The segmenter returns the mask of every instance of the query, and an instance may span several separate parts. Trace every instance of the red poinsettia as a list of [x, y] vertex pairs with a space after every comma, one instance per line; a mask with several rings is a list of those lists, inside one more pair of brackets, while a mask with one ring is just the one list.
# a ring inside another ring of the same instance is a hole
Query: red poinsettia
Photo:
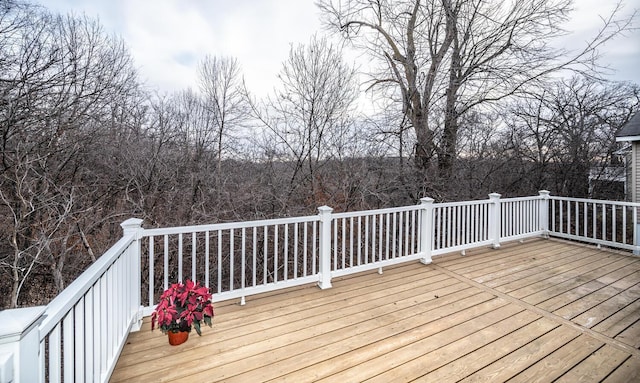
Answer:
[[184, 283], [176, 283], [164, 291], [156, 308], [152, 315], [152, 330], [157, 326], [165, 333], [169, 332], [190, 331], [192, 326], [195, 327], [197, 333], [201, 336], [201, 321], [211, 327], [214, 315], [213, 306], [211, 302], [212, 295], [210, 293], [208, 288], [188, 280]]

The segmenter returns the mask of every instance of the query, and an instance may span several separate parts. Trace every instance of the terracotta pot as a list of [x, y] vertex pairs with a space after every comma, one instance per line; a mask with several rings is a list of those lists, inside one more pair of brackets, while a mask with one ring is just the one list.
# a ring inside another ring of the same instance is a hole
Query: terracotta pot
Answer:
[[189, 332], [185, 331], [183, 331], [175, 333], [169, 330], [168, 334], [169, 344], [174, 346], [179, 345], [187, 341], [189, 334]]

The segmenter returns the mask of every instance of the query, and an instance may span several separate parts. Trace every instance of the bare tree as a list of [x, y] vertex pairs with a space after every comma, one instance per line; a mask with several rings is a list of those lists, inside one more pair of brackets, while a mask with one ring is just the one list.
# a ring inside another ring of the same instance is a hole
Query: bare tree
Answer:
[[230, 154], [234, 149], [234, 142], [238, 139], [237, 135], [246, 123], [250, 114], [250, 108], [246, 95], [243, 91], [243, 84], [240, 66], [237, 59], [228, 57], [208, 56], [200, 64], [198, 69], [200, 86], [204, 97], [204, 104], [211, 120], [216, 138], [217, 166], [216, 182], [218, 190], [222, 190], [222, 161], [225, 153]]
[[3, 253], [1, 263], [3, 271], [9, 271], [12, 281], [10, 306], [18, 305], [20, 292], [35, 268], [48, 268], [58, 290], [64, 287], [63, 269], [66, 257], [77, 249], [74, 243], [80, 243], [83, 231], [79, 217], [86, 208], [81, 200], [94, 200], [88, 195], [94, 191], [81, 181], [91, 173], [83, 166], [88, 156], [114, 120], [112, 101], [116, 98], [126, 98], [129, 91], [137, 85], [129, 56], [122, 42], [106, 36], [97, 22], [81, 17], [51, 15], [40, 8], [23, 4], [12, 3], [6, 6], [0, 7], [0, 44], [3, 69], [0, 80], [1, 109], [0, 116], [0, 144], [2, 148], [0, 175], [0, 209], [3, 220], [1, 224], [11, 251]]
[[527, 90], [551, 73], [566, 69], [581, 71], [594, 70], [598, 47], [619, 33], [629, 28], [632, 17], [621, 20], [617, 19], [621, 6], [617, 6], [604, 23], [599, 33], [577, 53], [551, 47], [552, 40], [566, 33], [561, 26], [568, 20], [571, 0], [480, 1], [476, 0], [404, 0], [400, 1], [380, 0], [322, 0], [317, 3], [325, 16], [325, 24], [339, 32], [356, 47], [371, 54], [378, 64], [371, 69], [371, 87], [401, 94], [402, 108], [410, 120], [416, 136], [415, 158], [418, 168], [428, 169], [434, 157], [438, 159], [439, 172], [446, 178], [450, 176], [456, 154], [460, 117], [481, 104], [486, 105]]
[[340, 48], [328, 42], [326, 38], [313, 36], [308, 45], [292, 46], [288, 58], [283, 64], [279, 77], [282, 86], [269, 103], [269, 114], [260, 116], [267, 126], [267, 141], [275, 145], [270, 150], [280, 158], [290, 162], [293, 166], [289, 176], [289, 197], [295, 192], [300, 192], [299, 187], [308, 187], [306, 197], [315, 205], [320, 194], [319, 177], [317, 169], [321, 161], [334, 157], [338, 149], [345, 149], [346, 141], [350, 140], [352, 106], [357, 94], [357, 87], [354, 68], [346, 64], [343, 60]]
[[634, 85], [598, 81], [593, 79], [577, 76], [567, 80], [558, 80], [536, 95], [513, 104], [509, 114], [505, 115], [504, 123], [508, 128], [505, 136], [508, 143], [506, 156], [514, 168], [522, 166], [521, 186], [525, 188], [522, 192], [529, 192], [545, 188], [562, 195], [587, 197], [589, 193], [589, 174], [593, 171], [602, 172], [611, 165], [613, 154], [616, 150], [615, 134], [638, 109], [640, 105], [640, 89]]

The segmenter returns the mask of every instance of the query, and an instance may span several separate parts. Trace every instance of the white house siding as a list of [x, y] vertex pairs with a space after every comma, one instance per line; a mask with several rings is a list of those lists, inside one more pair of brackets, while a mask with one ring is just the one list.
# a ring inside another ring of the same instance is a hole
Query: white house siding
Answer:
[[640, 142], [634, 141], [632, 144], [632, 159], [633, 163], [632, 170], [632, 180], [631, 185], [633, 185], [631, 192], [632, 202], [637, 202], [640, 200], [638, 191], [640, 190]]

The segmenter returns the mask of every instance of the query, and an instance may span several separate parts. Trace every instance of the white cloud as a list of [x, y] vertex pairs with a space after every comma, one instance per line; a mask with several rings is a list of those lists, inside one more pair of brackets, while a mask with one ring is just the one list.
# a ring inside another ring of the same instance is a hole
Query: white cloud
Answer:
[[250, 88], [260, 95], [265, 95], [272, 87], [281, 63], [287, 56], [290, 42], [306, 42], [309, 36], [320, 27], [313, 1], [295, 1], [262, 0], [258, 1], [238, 1], [190, 2], [156, 1], [151, 4], [146, 1], [125, 1], [121, 3], [122, 15], [126, 21], [122, 32], [141, 71], [151, 83], [166, 91], [179, 90], [188, 86], [197, 88], [197, 65], [207, 54], [233, 56], [239, 60]]
[[181, 89], [187, 86], [194, 86], [196, 74], [194, 68], [198, 60], [205, 55], [208, 48], [207, 37], [213, 33], [205, 16], [187, 2], [182, 3], [161, 1], [151, 3], [139, 1], [127, 1], [122, 3], [122, 16], [125, 21], [122, 33], [141, 72], [148, 80], [152, 84], [163, 90]]
[[[276, 76], [288, 54], [291, 44], [307, 42], [313, 33], [320, 30], [319, 14], [313, 0], [214, 0], [206, 1], [184, 0], [38, 0], [45, 6], [55, 11], [85, 13], [90, 16], [98, 16], [108, 32], [121, 35], [129, 47], [142, 77], [147, 79], [149, 85], [169, 92], [183, 89], [188, 86], [197, 88], [196, 64], [208, 54], [234, 56], [241, 63], [249, 88], [260, 96], [266, 95], [276, 83]], [[618, 37], [603, 48], [603, 63], [619, 70], [615, 75], [616, 79], [630, 80], [640, 83], [640, 73], [637, 69], [640, 64], [640, 30], [625, 37]], [[601, 23], [600, 16], [605, 16], [613, 9], [614, 1], [592, 0], [580, 0], [575, 2], [575, 11], [566, 27], [573, 31], [568, 41], [572, 48], [576, 49], [595, 33]], [[628, 5], [623, 12], [629, 15], [633, 8]]]
[[91, 17], [98, 16], [108, 31], [122, 36], [131, 51], [139, 71], [148, 84], [169, 92], [183, 89], [189, 86], [197, 88], [196, 64], [207, 55], [223, 55], [236, 57], [241, 64], [249, 87], [259, 95], [266, 95], [272, 88], [281, 65], [288, 55], [290, 44], [306, 42], [313, 33], [321, 28], [314, 0], [242, 0], [234, 1], [216, 0], [212, 1], [130, 0], [40, 0], [43, 5], [54, 11], [84, 13]]
[[297, 0], [277, 1], [269, 1], [239, 1], [234, 3], [233, 9], [229, 9], [229, 13], [223, 17], [217, 19], [222, 22], [219, 34], [220, 43], [219, 50], [212, 50], [212, 54], [219, 53], [236, 57], [242, 65], [248, 85], [258, 94], [263, 95], [270, 91], [276, 80], [276, 75], [289, 52], [290, 44], [307, 42], [312, 34], [321, 27], [312, 1], [301, 1]]

